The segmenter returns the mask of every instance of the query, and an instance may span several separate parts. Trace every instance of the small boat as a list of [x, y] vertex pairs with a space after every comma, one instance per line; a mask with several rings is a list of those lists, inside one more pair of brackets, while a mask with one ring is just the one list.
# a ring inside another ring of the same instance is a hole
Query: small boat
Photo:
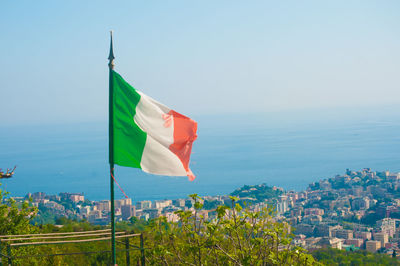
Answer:
[[8, 168], [7, 169], [6, 173], [3, 172], [1, 168], [0, 169], [0, 179], [7, 178], [11, 178], [14, 174], [14, 170], [16, 169], [16, 165], [12, 170]]

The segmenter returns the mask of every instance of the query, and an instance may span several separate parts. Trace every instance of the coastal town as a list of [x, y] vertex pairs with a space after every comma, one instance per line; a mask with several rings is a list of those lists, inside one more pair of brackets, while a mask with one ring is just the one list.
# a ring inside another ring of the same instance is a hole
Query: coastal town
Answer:
[[[393, 256], [400, 253], [400, 173], [392, 173], [388, 171], [377, 172], [367, 168], [357, 171], [346, 170], [344, 174], [310, 184], [305, 191], [287, 191], [278, 187], [270, 187], [265, 184], [246, 186], [236, 190], [229, 195], [219, 196], [203, 196], [203, 209], [198, 213], [207, 219], [213, 220], [216, 215], [216, 207], [223, 204], [228, 205], [232, 203], [232, 196], [237, 197], [239, 203], [248, 205], [251, 210], [257, 211], [267, 207], [274, 207], [274, 219], [291, 224], [294, 235], [294, 244], [310, 251], [325, 247], [350, 250], [364, 249], [370, 252], [384, 253]], [[22, 197], [13, 197], [17, 202], [30, 201], [32, 205], [38, 207], [38, 223], [47, 219], [44, 223], [55, 222], [58, 217], [80, 220], [86, 220], [93, 224], [102, 225], [110, 224], [110, 200], [94, 201], [87, 200], [82, 193], [61, 193], [57, 195], [47, 195], [42, 192], [36, 192]], [[133, 202], [130, 198], [115, 200], [115, 214], [117, 221], [129, 221], [142, 220], [147, 221], [164, 215], [167, 220], [173, 222], [179, 219], [175, 212], [179, 210], [193, 210], [193, 199], [171, 199], [152, 201], [143, 201]]]

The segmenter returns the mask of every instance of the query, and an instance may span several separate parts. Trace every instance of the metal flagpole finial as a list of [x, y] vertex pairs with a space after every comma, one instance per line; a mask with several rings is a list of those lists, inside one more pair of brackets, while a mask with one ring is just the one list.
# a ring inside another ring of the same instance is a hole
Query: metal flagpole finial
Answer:
[[109, 59], [109, 64], [108, 64], [110, 69], [114, 69], [114, 60], [115, 58], [113, 52], [113, 38], [112, 36], [113, 32], [111, 29], [110, 34], [110, 51], [108, 59]]

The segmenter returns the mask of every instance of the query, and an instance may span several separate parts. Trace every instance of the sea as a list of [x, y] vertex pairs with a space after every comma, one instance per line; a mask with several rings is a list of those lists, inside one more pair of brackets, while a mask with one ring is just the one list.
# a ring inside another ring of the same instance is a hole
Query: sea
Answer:
[[[388, 109], [380, 108], [370, 109], [344, 108], [332, 110], [315, 110], [260, 113], [215, 114], [192, 116], [198, 123], [198, 138], [194, 144], [190, 167], [197, 177], [192, 183], [185, 177], [171, 177], [151, 175], [142, 172], [138, 169], [116, 166], [115, 177], [120, 186], [133, 201], [185, 198], [190, 194], [195, 193], [202, 195], [225, 195], [246, 184], [251, 185], [264, 183], [270, 186], [278, 186], [288, 190], [301, 190], [307, 188], [310, 183], [344, 173], [346, 169], [358, 170], [367, 167], [378, 171], [389, 170], [393, 172], [400, 172], [400, 110], [396, 107]], [[108, 159], [108, 128], [107, 121], [90, 122], [34, 124], [26, 125], [0, 125], [0, 167], [4, 169], [18, 165], [13, 178], [0, 180], [2, 190], [9, 191], [11, 196], [24, 196], [28, 193], [41, 192], [48, 194], [57, 194], [61, 192], [83, 193], [89, 200], [99, 200], [108, 199], [110, 195], [110, 183]], [[117, 199], [124, 197], [117, 185], [115, 191]]]

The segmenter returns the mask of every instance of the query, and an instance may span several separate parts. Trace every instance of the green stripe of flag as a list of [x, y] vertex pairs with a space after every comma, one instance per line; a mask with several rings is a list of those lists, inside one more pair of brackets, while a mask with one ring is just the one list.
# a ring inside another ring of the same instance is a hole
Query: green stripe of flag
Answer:
[[114, 71], [112, 72], [113, 92], [113, 120], [114, 128], [113, 126], [114, 149], [114, 163], [123, 166], [138, 168], [141, 168], [140, 164], [147, 137], [147, 134], [136, 125], [133, 118], [136, 112], [136, 107], [140, 100], [140, 96], [133, 87], [126, 82], [119, 74]]

